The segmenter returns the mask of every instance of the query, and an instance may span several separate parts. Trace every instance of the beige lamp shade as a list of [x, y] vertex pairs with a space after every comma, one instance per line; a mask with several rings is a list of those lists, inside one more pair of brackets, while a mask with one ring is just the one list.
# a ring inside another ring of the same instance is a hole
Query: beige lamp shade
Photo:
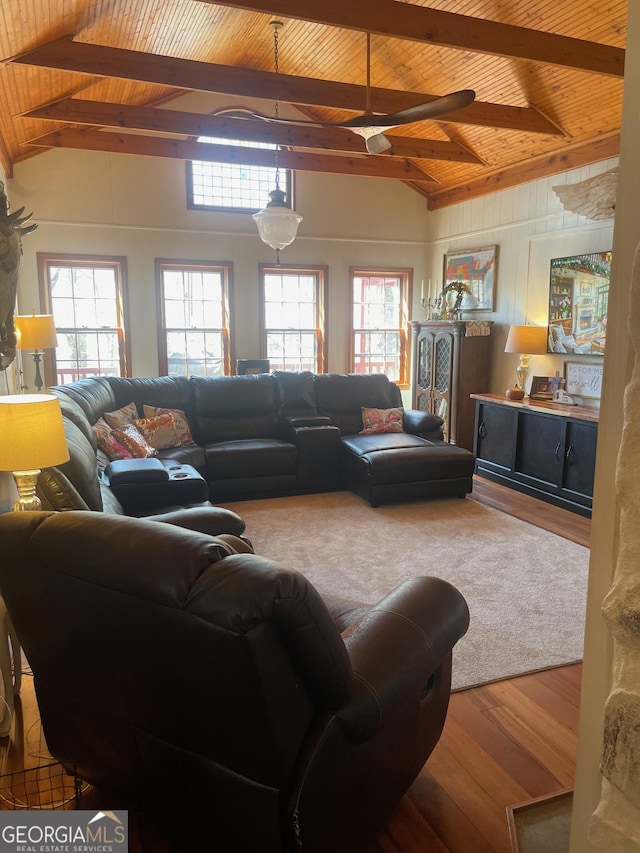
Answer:
[[57, 340], [55, 323], [52, 315], [38, 315], [34, 313], [30, 315], [18, 315], [14, 317], [18, 348], [22, 350], [42, 350], [57, 347]]
[[0, 471], [20, 471], [40, 469], [57, 465], [68, 460], [69, 456], [63, 425], [62, 415], [58, 398], [47, 394], [34, 395], [6, 395], [0, 397]]
[[535, 354], [545, 354], [547, 351], [547, 328], [530, 325], [511, 325], [509, 331], [504, 351], [507, 353], [514, 353], [534, 355]]

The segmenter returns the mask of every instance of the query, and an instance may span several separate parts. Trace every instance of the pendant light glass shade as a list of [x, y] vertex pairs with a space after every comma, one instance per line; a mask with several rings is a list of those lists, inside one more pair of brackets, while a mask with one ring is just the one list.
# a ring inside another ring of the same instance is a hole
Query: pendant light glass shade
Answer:
[[296, 236], [298, 227], [303, 217], [286, 205], [285, 198], [285, 193], [277, 187], [268, 194], [271, 200], [262, 210], [252, 216], [259, 230], [259, 235], [263, 242], [278, 251], [293, 242]]
[[[280, 189], [279, 180], [278, 146], [276, 144], [274, 157], [275, 161], [275, 189], [269, 193], [270, 200], [265, 207], [253, 215], [261, 240], [276, 251], [276, 265], [280, 267], [280, 250], [293, 242], [296, 236], [298, 227], [303, 217], [287, 205], [285, 192]], [[279, 61], [278, 34], [283, 26], [282, 22], [274, 20], [269, 23], [273, 31], [274, 45], [274, 60], [275, 74], [279, 73]], [[278, 102], [275, 101], [275, 117], [278, 118], [279, 112]]]

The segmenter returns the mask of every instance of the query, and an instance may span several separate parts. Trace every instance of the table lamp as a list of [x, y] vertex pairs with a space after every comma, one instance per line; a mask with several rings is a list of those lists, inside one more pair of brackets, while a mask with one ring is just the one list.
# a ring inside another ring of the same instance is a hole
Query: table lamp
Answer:
[[516, 369], [517, 381], [516, 385], [506, 391], [506, 395], [509, 399], [520, 400], [525, 396], [525, 384], [529, 368], [529, 357], [533, 354], [545, 354], [547, 350], [547, 328], [529, 325], [511, 325], [509, 331], [505, 347], [505, 353], [516, 353], [520, 354], [520, 361]]
[[69, 459], [60, 406], [58, 398], [52, 395], [39, 393], [30, 395], [0, 395], [0, 471], [11, 471], [16, 482], [19, 495], [13, 506], [14, 511], [41, 510], [41, 502], [35, 493], [37, 479], [41, 468], [55, 466]]
[[14, 323], [16, 331], [18, 349], [24, 350], [33, 350], [33, 357], [35, 365], [35, 376], [34, 383], [39, 393], [44, 385], [40, 370], [40, 363], [43, 350], [57, 347], [57, 337], [53, 315], [36, 315], [34, 310], [32, 315], [14, 315]]

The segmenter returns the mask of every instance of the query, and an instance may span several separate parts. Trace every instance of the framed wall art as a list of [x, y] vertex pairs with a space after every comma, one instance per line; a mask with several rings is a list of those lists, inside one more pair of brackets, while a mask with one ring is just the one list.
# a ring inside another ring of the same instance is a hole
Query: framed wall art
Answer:
[[565, 378], [566, 382], [566, 391], [569, 396], [578, 396], [590, 399], [600, 399], [602, 390], [603, 364], [579, 362], [571, 362], [567, 361], [564, 365]]
[[611, 251], [550, 259], [549, 324], [548, 351], [555, 353], [566, 353], [572, 356], [603, 356], [606, 342], [608, 302], [610, 285]]
[[443, 282], [445, 287], [451, 283], [462, 282], [466, 289], [474, 298], [477, 305], [465, 307], [465, 311], [471, 310], [494, 311], [495, 291], [497, 276], [498, 247], [494, 245], [477, 249], [447, 252], [444, 258]]

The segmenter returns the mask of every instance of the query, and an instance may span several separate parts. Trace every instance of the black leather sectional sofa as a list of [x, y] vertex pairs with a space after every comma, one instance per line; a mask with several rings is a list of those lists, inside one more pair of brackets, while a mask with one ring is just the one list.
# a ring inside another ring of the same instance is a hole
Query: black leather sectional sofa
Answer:
[[[141, 419], [147, 406], [184, 411], [194, 442], [159, 450], [157, 456], [167, 467], [190, 466], [206, 480], [209, 499], [213, 502], [350, 488], [375, 506], [388, 501], [465, 495], [471, 491], [475, 459], [468, 451], [443, 442], [440, 417], [406, 408], [401, 415], [402, 431], [363, 435], [363, 409], [385, 410], [402, 407], [400, 389], [381, 374], [319, 374], [277, 371], [270, 374], [220, 377], [90, 378], [50, 389], [60, 400], [71, 458], [58, 469], [50, 469], [41, 480], [40, 491], [46, 508], [59, 509], [75, 508], [113, 511], [114, 498], [103, 479], [96, 475], [98, 456], [94, 425], [102, 416], [133, 403]], [[86, 506], [68, 506], [69, 482]]]

